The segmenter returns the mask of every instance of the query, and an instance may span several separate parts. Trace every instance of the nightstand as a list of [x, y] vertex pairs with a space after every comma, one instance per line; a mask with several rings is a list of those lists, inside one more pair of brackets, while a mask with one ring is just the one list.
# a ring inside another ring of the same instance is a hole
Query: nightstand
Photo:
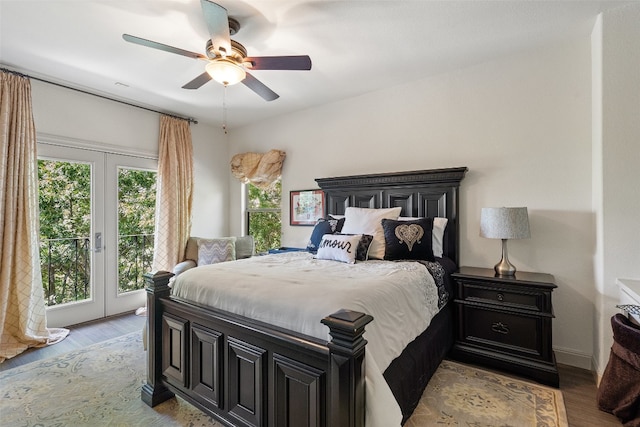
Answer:
[[515, 276], [496, 276], [493, 269], [462, 267], [452, 275], [455, 281], [455, 342], [451, 352], [451, 357], [460, 361], [481, 364], [521, 375], [555, 387], [559, 386], [559, 377], [554, 353], [552, 349], [552, 320], [554, 316], [552, 304], [552, 293], [556, 286], [552, 275], [540, 273], [516, 272]]

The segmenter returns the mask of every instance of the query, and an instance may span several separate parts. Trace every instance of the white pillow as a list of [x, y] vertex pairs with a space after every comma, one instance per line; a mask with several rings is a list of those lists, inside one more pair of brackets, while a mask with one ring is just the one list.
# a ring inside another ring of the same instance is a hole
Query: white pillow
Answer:
[[383, 259], [385, 252], [385, 242], [384, 233], [382, 225], [382, 219], [390, 219], [397, 220], [401, 211], [401, 207], [378, 209], [367, 208], [347, 207], [345, 211], [345, 222], [343, 227], [341, 233], [346, 234], [368, 234], [374, 236], [369, 251], [369, 259]]
[[355, 264], [357, 251], [362, 235], [325, 234], [322, 239], [318, 247], [316, 258], [326, 260], [333, 260], [351, 264]]
[[443, 255], [444, 233], [448, 222], [448, 218], [435, 217], [433, 222], [432, 239], [432, 245], [434, 256], [441, 258]]
[[227, 237], [229, 238], [206, 239], [197, 239], [198, 251], [198, 265], [205, 265], [228, 261], [232, 261], [236, 259], [235, 241], [235, 237]]
[[[448, 218], [438, 217], [433, 217], [432, 242], [432, 247], [434, 256], [440, 258], [443, 256], [443, 239], [445, 230], [448, 222]], [[398, 220], [401, 221], [405, 221], [414, 220], [420, 218], [412, 217], [399, 217]]]

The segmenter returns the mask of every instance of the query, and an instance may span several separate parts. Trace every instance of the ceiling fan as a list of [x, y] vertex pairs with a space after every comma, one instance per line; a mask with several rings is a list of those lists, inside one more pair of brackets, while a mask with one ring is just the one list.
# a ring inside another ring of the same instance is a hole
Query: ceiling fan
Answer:
[[239, 21], [229, 17], [225, 8], [208, 0], [201, 0], [201, 4], [211, 39], [206, 42], [206, 55], [185, 50], [127, 34], [122, 34], [125, 41], [192, 58], [207, 61], [206, 71], [181, 87], [185, 89], [198, 89], [212, 79], [226, 86], [241, 82], [268, 102], [276, 99], [280, 96], [253, 76], [246, 70], [311, 70], [311, 59], [308, 55], [249, 57], [243, 45], [231, 39], [230, 36], [236, 34], [240, 28]]

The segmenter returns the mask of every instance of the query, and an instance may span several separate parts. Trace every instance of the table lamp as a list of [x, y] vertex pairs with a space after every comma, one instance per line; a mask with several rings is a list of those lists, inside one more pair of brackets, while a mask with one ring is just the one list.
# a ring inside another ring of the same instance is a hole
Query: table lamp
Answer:
[[498, 275], [507, 276], [511, 276], [515, 275], [516, 269], [514, 265], [509, 262], [507, 250], [507, 239], [515, 239], [530, 238], [530, 234], [527, 207], [502, 207], [498, 208], [482, 208], [481, 212], [480, 227], [480, 236], [487, 238], [502, 239], [502, 260], [493, 268]]

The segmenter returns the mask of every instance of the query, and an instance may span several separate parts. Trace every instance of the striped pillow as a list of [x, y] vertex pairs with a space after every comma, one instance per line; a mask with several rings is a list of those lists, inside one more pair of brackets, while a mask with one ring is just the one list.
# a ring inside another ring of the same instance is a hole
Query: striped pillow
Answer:
[[197, 243], [198, 245], [198, 265], [205, 265], [228, 261], [232, 261], [236, 259], [235, 240], [234, 236], [228, 238], [206, 239], [198, 239]]

